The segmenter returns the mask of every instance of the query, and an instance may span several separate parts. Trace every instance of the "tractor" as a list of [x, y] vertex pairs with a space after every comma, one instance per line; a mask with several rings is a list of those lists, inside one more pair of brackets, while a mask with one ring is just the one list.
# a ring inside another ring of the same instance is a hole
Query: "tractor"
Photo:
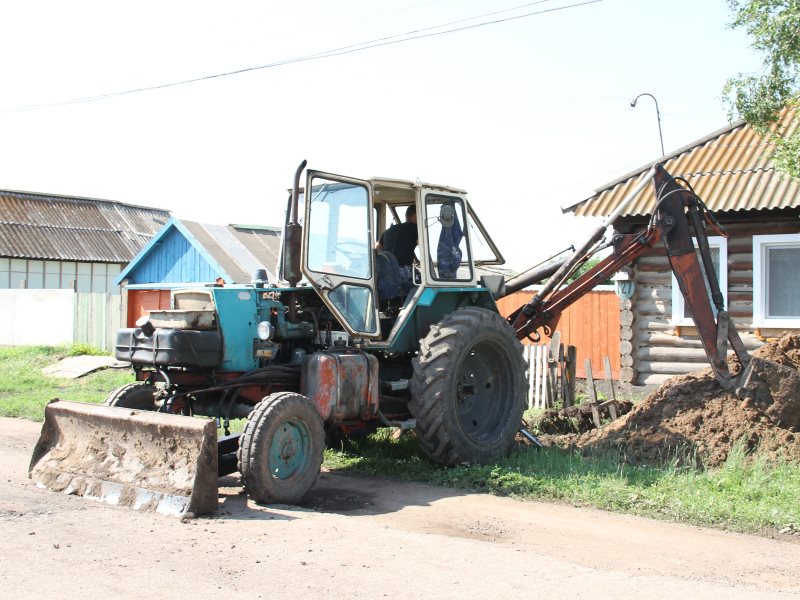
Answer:
[[[730, 390], [743, 382], [729, 373], [725, 362], [728, 341], [745, 367], [751, 361], [723, 307], [715, 277], [704, 278], [701, 261], [711, 262], [704, 231], [702, 202], [657, 165], [643, 178], [628, 203], [653, 179], [659, 201], [652, 222], [643, 232], [602, 241], [621, 206], [570, 259], [545, 265], [507, 281], [487, 268], [505, 261], [460, 188], [385, 178], [364, 180], [305, 169], [305, 160], [297, 170], [287, 206], [278, 271], [280, 281], [268, 281], [262, 272], [248, 285], [212, 285], [173, 291], [171, 310], [154, 311], [116, 334], [116, 357], [131, 362], [137, 381], [110, 393], [103, 408], [58, 401], [47, 406], [45, 423], [31, 463], [31, 476], [47, 488], [94, 497], [141, 509], [180, 514], [213, 512], [217, 505], [217, 477], [239, 471], [247, 494], [258, 503], [299, 503], [317, 480], [327, 441], [388, 427], [414, 430], [421, 450], [435, 463], [447, 466], [495, 461], [512, 449], [526, 403], [526, 371], [520, 339], [553, 331], [564, 308], [662, 239], [717, 377]], [[411, 269], [402, 269], [390, 251], [376, 248], [382, 233], [410, 207], [415, 207], [417, 242]], [[506, 319], [498, 313], [496, 299], [550, 276], [548, 283], [531, 301]], [[611, 254], [571, 284], [566, 281], [597, 250], [612, 246]], [[240, 417], [247, 419], [241, 434], [229, 434], [229, 422]], [[692, 242], [692, 233], [699, 239], [699, 258]], [[217, 422], [226, 433], [217, 440]]]

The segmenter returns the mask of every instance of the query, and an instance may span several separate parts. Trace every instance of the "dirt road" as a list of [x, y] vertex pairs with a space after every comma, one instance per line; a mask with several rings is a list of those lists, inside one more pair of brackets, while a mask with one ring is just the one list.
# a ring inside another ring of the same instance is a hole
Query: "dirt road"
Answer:
[[217, 515], [182, 523], [176, 519], [139, 513], [37, 489], [29, 483], [25, 471], [40, 425], [24, 421], [0, 418], [0, 589], [5, 598], [220, 598], [402, 598], [406, 599], [569, 598], [800, 598], [800, 544], [651, 521], [592, 510], [463, 493], [418, 485], [324, 473], [305, 507], [258, 507], [241, 496], [237, 477], [225, 477]]

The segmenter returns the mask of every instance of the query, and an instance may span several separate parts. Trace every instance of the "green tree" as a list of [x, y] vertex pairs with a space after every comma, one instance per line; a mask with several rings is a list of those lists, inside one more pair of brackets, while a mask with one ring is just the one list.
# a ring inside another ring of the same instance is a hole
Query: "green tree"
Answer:
[[798, 107], [800, 103], [800, 0], [727, 0], [734, 17], [730, 28], [744, 28], [752, 39], [752, 47], [763, 54], [762, 70], [757, 74], [742, 74], [727, 81], [724, 90], [731, 112], [731, 117], [738, 115], [745, 119], [758, 133], [774, 142], [776, 146], [775, 160], [778, 168], [796, 178], [800, 178], [800, 121], [800, 116], [795, 117], [795, 122], [789, 132], [779, 129], [776, 125], [781, 110], [785, 107]]

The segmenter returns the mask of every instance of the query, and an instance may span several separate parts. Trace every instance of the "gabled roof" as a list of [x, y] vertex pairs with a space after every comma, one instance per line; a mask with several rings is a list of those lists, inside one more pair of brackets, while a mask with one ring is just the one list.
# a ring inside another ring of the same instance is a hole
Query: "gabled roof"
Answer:
[[[247, 225], [213, 225], [171, 218], [118, 276], [114, 282], [118, 284], [125, 279], [130, 279], [132, 283], [155, 283], [161, 281], [152, 275], [161, 275], [150, 268], [148, 273], [137, 273], [152, 265], [154, 256], [177, 231], [193, 251], [193, 256], [202, 261], [203, 265], [186, 265], [175, 270], [188, 277], [202, 278], [202, 281], [177, 280], [172, 283], [198, 283], [214, 281], [218, 276], [228, 283], [250, 283], [256, 270], [265, 268], [269, 281], [273, 282], [277, 280], [275, 273], [280, 247], [281, 229], [275, 227]], [[171, 269], [178, 260], [191, 260], [186, 254], [176, 258], [167, 258]]]
[[[727, 211], [788, 208], [800, 206], [800, 183], [777, 171], [772, 160], [775, 149], [774, 144], [760, 137], [743, 120], [715, 132], [651, 163], [645, 165], [599, 188], [592, 197], [563, 210], [581, 216], [608, 216], [633, 191], [641, 175], [647, 172], [653, 164], [660, 162], [671, 175], [685, 178], [711, 211]], [[631, 204], [621, 216], [648, 215], [655, 208], [655, 195], [652, 186], [648, 186]], [[797, 127], [794, 110], [785, 111], [778, 123], [787, 136], [792, 134]]]
[[169, 211], [132, 205], [114, 201], [6, 190], [0, 190], [0, 257], [127, 263], [169, 219]]

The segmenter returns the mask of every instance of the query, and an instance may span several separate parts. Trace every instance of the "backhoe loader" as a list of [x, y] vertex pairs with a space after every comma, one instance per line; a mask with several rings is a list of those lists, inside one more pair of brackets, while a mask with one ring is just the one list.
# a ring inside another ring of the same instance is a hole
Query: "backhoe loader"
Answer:
[[[117, 333], [116, 357], [131, 362], [137, 381], [112, 392], [102, 407], [55, 400], [47, 406], [42, 434], [31, 461], [30, 476], [41, 486], [135, 508], [179, 515], [208, 513], [217, 507], [217, 477], [238, 471], [247, 494], [258, 503], [299, 503], [319, 474], [326, 439], [369, 432], [384, 426], [415, 430], [420, 449], [436, 464], [490, 463], [512, 449], [526, 402], [525, 366], [520, 340], [553, 331], [564, 308], [661, 240], [717, 378], [723, 387], [746, 395], [757, 382], [754, 366], [726, 312], [711, 262], [704, 226], [713, 220], [700, 199], [658, 165], [642, 178], [635, 190], [568, 260], [531, 271], [510, 280], [480, 271], [505, 262], [460, 188], [391, 179], [362, 180], [308, 169], [303, 189], [299, 184], [306, 162], [298, 168], [287, 207], [277, 284], [257, 276], [252, 285], [216, 285], [173, 292], [171, 310], [155, 312]], [[418, 246], [410, 280], [404, 278], [393, 255], [374, 246], [384, 230], [408, 206], [416, 207]], [[658, 203], [648, 226], [638, 234], [606, 236], [614, 220], [652, 180]], [[496, 299], [549, 277], [542, 290], [506, 320], [498, 313]], [[610, 245], [611, 254], [571, 284], [566, 281], [592, 255]], [[242, 433], [218, 437], [216, 424], [247, 417]], [[726, 361], [730, 347], [743, 367], [737, 375], [729, 371]]]

